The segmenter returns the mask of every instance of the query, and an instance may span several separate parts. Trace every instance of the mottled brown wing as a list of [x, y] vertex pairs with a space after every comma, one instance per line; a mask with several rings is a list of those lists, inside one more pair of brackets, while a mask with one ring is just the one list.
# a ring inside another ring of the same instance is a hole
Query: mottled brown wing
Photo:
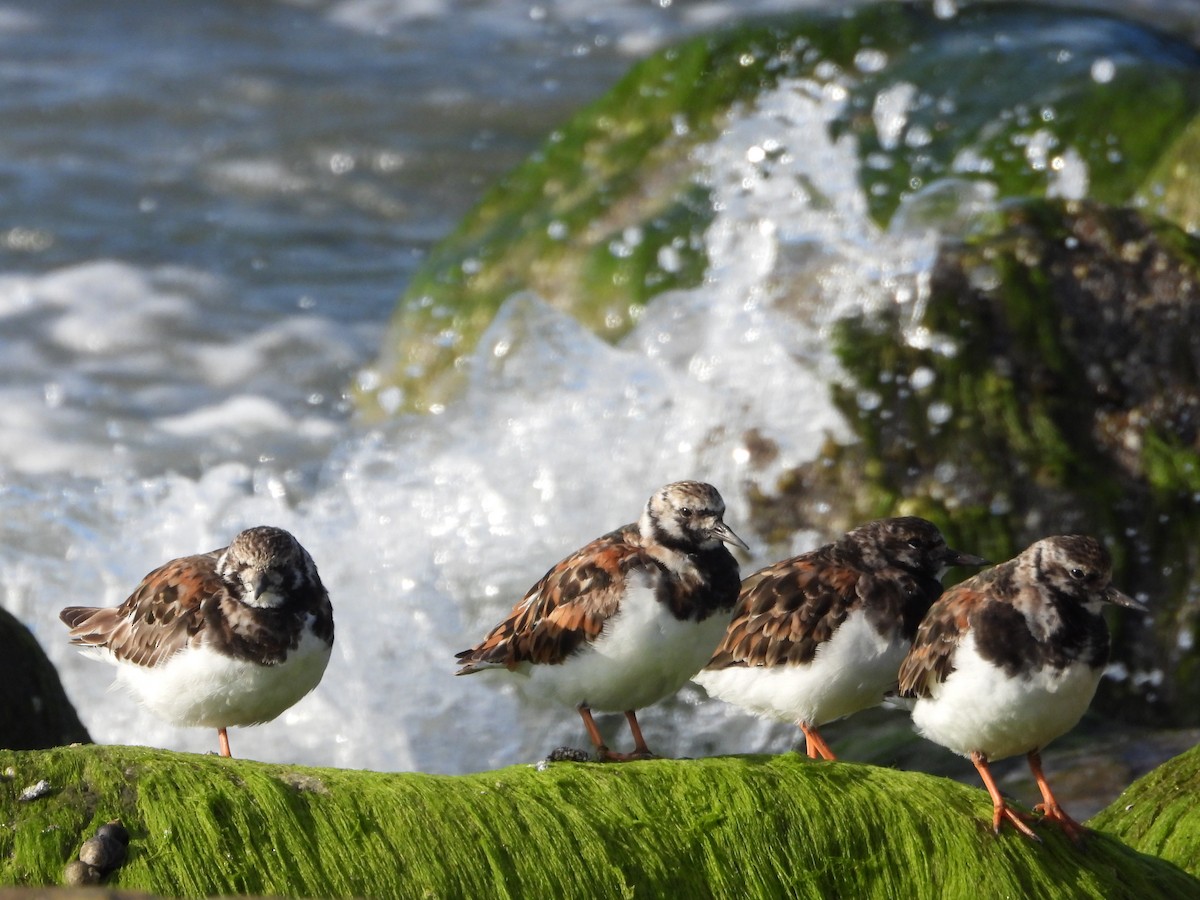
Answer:
[[848, 614], [851, 604], [857, 600], [857, 587], [861, 574], [858, 570], [826, 560], [819, 551], [777, 563], [752, 575], [744, 581], [731, 624], [707, 668], [718, 669], [734, 666], [770, 666], [808, 663], [820, 645], [829, 639]]
[[464, 665], [456, 674], [469, 674], [481, 669], [502, 665], [512, 670], [523, 662], [542, 664], [560, 664], [586, 642], [594, 640], [602, 632], [605, 622], [616, 612], [628, 579], [641, 570], [651, 578], [660, 577], [660, 567], [635, 544], [636, 528], [631, 525], [599, 538], [556, 565], [531, 588], [506, 619], [499, 624], [477, 645], [455, 655]]
[[902, 663], [899, 671], [898, 690], [901, 697], [930, 697], [934, 685], [941, 683], [954, 671], [954, 655], [958, 645], [982, 607], [989, 602], [986, 592], [981, 589], [978, 576], [948, 589], [932, 606], [919, 627], [913, 646]]
[[130, 596], [116, 608], [67, 607], [59, 616], [70, 628], [71, 643], [78, 645], [107, 648], [117, 659], [139, 665], [152, 667], [160, 664], [185, 647], [203, 625], [207, 606], [214, 606], [228, 591], [214, 569], [221, 550], [206, 554], [176, 559], [149, 573]]

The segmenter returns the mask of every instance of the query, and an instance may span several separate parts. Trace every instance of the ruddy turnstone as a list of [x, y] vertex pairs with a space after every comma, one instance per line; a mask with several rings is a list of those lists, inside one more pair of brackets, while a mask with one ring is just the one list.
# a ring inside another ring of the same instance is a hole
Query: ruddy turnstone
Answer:
[[1052, 536], [1036, 542], [1012, 560], [985, 571], [949, 589], [930, 609], [899, 672], [899, 694], [916, 699], [911, 712], [919, 734], [972, 760], [993, 800], [993, 829], [998, 833], [1005, 818], [1029, 838], [1038, 839], [1024, 815], [1007, 806], [988, 768], [989, 761], [1025, 753], [1044, 801], [1034, 808], [1077, 843], [1087, 831], [1057, 803], [1043, 774], [1040, 751], [1051, 741], [1073, 728], [1089, 706], [1107, 660], [1110, 639], [1100, 609], [1108, 603], [1145, 611], [1145, 606], [1111, 586], [1111, 557], [1105, 548], [1091, 536]]
[[331, 605], [312, 558], [288, 531], [262, 525], [239, 532], [227, 548], [174, 560], [150, 572], [120, 606], [108, 608], [68, 607], [59, 616], [70, 628], [71, 641], [93, 656], [117, 665], [119, 679], [157, 716], [174, 725], [216, 727], [222, 756], [230, 756], [227, 727], [259, 724], [274, 719], [317, 686], [329, 660], [335, 633]]
[[[537, 700], [550, 700], [577, 708], [600, 760], [640, 759], [652, 756], [639, 727], [635, 711], [676, 692], [704, 665], [724, 630], [739, 589], [739, 564], [723, 544], [747, 547], [723, 521], [725, 505], [715, 487], [686, 480], [664, 486], [649, 499], [639, 520], [598, 538], [549, 570], [501, 622], [477, 645], [456, 655], [463, 665], [456, 674], [463, 675], [489, 669], [512, 671], [524, 693]], [[606, 747], [592, 716], [592, 710], [624, 712], [634, 739], [633, 754], [616, 754]]]
[[943, 589], [939, 579], [948, 567], [982, 565], [985, 560], [950, 549], [936, 525], [915, 516], [883, 519], [860, 526], [833, 543], [755, 572], [744, 581], [728, 630], [707, 667], [694, 678], [712, 695], [762, 716], [795, 722], [804, 734], [809, 757], [836, 758], [819, 732], [818, 726], [881, 704], [915, 635], [919, 621]]

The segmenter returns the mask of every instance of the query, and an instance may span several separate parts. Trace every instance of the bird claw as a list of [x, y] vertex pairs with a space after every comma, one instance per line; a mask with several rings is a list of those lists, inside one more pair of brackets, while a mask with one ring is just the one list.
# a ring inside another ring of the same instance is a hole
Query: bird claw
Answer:
[[1007, 819], [1021, 834], [1037, 843], [1042, 843], [1042, 838], [1031, 828], [1032, 818], [1023, 813], [1004, 805], [994, 810], [993, 829], [995, 834], [1000, 835], [1003, 820]]
[[648, 750], [636, 750], [630, 753], [620, 753], [609, 750], [606, 746], [599, 746], [596, 751], [596, 757], [598, 762], [625, 762], [654, 759], [658, 758], [654, 753]]
[[1043, 802], [1034, 806], [1033, 811], [1041, 816], [1041, 821], [1050, 821], [1060, 828], [1071, 841], [1078, 846], [1083, 846], [1086, 842], [1086, 838], [1090, 830], [1069, 816], [1060, 806]]

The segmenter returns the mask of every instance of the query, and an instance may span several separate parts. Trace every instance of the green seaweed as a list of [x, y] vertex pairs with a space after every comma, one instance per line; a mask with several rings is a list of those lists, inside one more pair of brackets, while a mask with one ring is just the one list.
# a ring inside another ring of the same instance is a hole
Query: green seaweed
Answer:
[[1187, 231], [1194, 233], [1200, 229], [1200, 193], [1197, 189], [1197, 183], [1200, 179], [1200, 117], [1196, 117], [1168, 144], [1140, 187], [1136, 198], [1139, 203], [1157, 214], [1174, 222]]
[[1200, 806], [1195, 802], [1200, 793], [1200, 747], [1196, 747], [1152, 771], [1127, 788], [1112, 804], [1092, 819], [1089, 824], [1124, 842], [1139, 852], [1149, 854], [1174, 863], [1194, 875], [1200, 876]]
[[[132, 835], [128, 861], [109, 878], [109, 886], [186, 897], [251, 893], [286, 896], [703, 897], [973, 897], [984, 883], [992, 896], [1095, 897], [1194, 897], [1200, 883], [1181, 867], [1130, 849], [1101, 831], [1082, 853], [1051, 828], [1040, 846], [1010, 832], [995, 837], [990, 830], [990, 801], [981, 789], [922, 774], [847, 763], [815, 764], [795, 754], [609, 765], [564, 763], [455, 776], [310, 769], [128, 747], [78, 747], [36, 752], [0, 753], [0, 769], [11, 767], [13, 776], [0, 785], [0, 884], [53, 885], [86, 836], [105, 821], [119, 817]], [[22, 787], [41, 778], [53, 785], [50, 795], [29, 802], [16, 799]]]

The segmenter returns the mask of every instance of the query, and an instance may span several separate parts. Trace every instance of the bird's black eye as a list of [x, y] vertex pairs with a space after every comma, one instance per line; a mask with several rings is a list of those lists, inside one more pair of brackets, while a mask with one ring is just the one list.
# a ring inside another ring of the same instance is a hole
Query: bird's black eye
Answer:
[[1069, 574], [1074, 578], [1078, 580], [1085, 578], [1085, 573], [1082, 569], [1078, 568], [1072, 568]]
[[921, 549], [921, 544], [918, 540], [914, 539], [907, 542], [909, 547], [915, 550]]
[[679, 511], [680, 516], [686, 519], [691, 517], [692, 513], [692, 509], [688, 507], [681, 507]]

